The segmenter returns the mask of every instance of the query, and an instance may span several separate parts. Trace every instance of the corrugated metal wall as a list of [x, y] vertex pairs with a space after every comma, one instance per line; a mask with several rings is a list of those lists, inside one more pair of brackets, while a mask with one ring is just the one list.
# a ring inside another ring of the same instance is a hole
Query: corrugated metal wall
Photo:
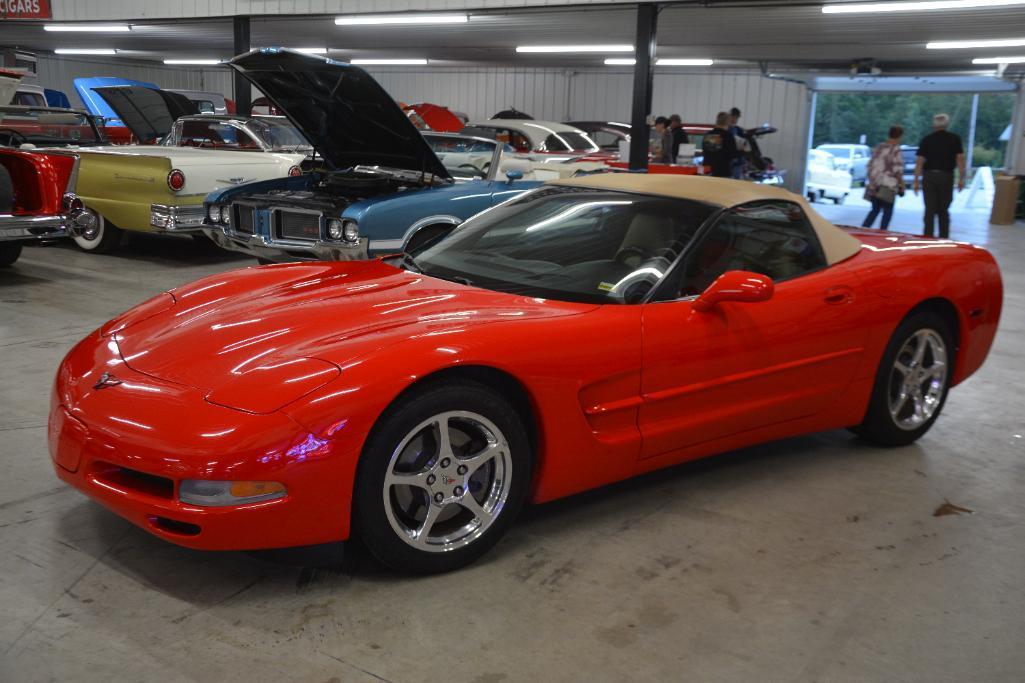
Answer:
[[[559, 69], [485, 68], [375, 68], [369, 69], [395, 99], [407, 102], [427, 101], [443, 104], [474, 119], [487, 118], [503, 108], [514, 107], [543, 120], [630, 120], [632, 76], [628, 71], [592, 70], [571, 72]], [[653, 111], [657, 114], [679, 113], [687, 122], [711, 122], [716, 112], [738, 106], [743, 112], [742, 124], [752, 127], [768, 121], [780, 131], [763, 139], [763, 153], [773, 158], [781, 168], [788, 169], [788, 187], [800, 191], [803, 179], [810, 93], [804, 85], [765, 78], [755, 71], [706, 71], [699, 73], [658, 73], [655, 80]], [[46, 86], [62, 89], [75, 101], [72, 79], [83, 76], [119, 76], [153, 82], [163, 87], [201, 89], [222, 92], [231, 96], [231, 73], [226, 69], [173, 68], [151, 63], [102, 60], [78, 60], [39, 55], [40, 80]]]
[[[556, 69], [456, 69], [431, 68], [416, 70], [375, 69], [370, 71], [396, 99], [408, 102], [428, 101], [443, 104], [476, 118], [485, 118], [511, 106], [544, 120], [612, 120], [629, 121], [632, 95], [632, 73], [603, 70], [569, 72]], [[743, 113], [741, 124], [750, 128], [767, 122], [778, 128], [779, 132], [762, 138], [762, 153], [774, 159], [779, 167], [788, 169], [787, 184], [791, 189], [800, 190], [803, 182], [810, 98], [808, 89], [802, 84], [766, 78], [756, 71], [731, 72], [712, 71], [699, 73], [656, 74], [653, 101], [653, 113], [665, 115], [677, 113], [687, 122], [713, 122], [716, 113], [737, 106]]]

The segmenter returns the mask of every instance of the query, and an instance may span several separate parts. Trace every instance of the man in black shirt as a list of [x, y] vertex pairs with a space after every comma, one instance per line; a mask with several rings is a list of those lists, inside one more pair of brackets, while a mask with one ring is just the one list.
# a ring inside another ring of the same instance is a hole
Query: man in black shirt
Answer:
[[711, 167], [711, 175], [717, 177], [732, 178], [732, 164], [736, 154], [736, 146], [734, 137], [727, 128], [729, 117], [726, 112], [720, 112], [716, 118], [715, 127], [703, 136], [702, 144], [703, 152], [703, 165]]
[[938, 217], [939, 225], [939, 237], [948, 239], [950, 222], [949, 207], [953, 199], [954, 173], [955, 166], [958, 170], [958, 191], [964, 190], [966, 173], [964, 150], [959, 136], [946, 130], [950, 122], [949, 116], [945, 114], [937, 114], [933, 120], [934, 131], [922, 139], [918, 147], [913, 189], [917, 196], [920, 187], [924, 190], [925, 212], [924, 236], [934, 237], [934, 222]]
[[689, 138], [683, 127], [681, 118], [679, 114], [674, 114], [669, 117], [670, 125], [670, 130], [672, 134], [672, 163], [678, 163], [679, 151], [680, 146], [684, 144], [689, 144]]

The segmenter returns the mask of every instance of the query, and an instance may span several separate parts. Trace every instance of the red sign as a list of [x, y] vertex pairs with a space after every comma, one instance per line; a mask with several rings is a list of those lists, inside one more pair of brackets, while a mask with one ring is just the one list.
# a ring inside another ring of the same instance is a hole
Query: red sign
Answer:
[[7, 20], [28, 20], [51, 19], [52, 13], [49, 0], [0, 0], [0, 19]]

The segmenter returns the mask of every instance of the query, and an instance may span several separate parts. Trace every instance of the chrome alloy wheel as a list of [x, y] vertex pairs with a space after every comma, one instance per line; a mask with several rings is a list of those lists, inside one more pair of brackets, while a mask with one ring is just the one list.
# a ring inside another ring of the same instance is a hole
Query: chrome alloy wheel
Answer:
[[949, 369], [946, 344], [942, 336], [934, 330], [926, 328], [918, 330], [907, 339], [896, 356], [890, 376], [888, 396], [889, 400], [889, 411], [894, 424], [901, 429], [908, 431], [917, 429], [930, 420], [939, 408], [944, 394]]
[[496, 425], [481, 415], [466, 411], [448, 411], [425, 420], [410, 431], [393, 452], [389, 462], [383, 489], [383, 500], [387, 518], [394, 532], [408, 544], [419, 550], [431, 552], [447, 552], [466, 546], [481, 536], [500, 515], [508, 497], [512, 481], [512, 460], [508, 442]]

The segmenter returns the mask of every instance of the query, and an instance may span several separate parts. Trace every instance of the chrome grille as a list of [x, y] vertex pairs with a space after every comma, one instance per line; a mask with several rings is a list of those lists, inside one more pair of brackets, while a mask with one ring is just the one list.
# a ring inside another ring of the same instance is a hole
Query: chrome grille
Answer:
[[233, 204], [231, 216], [232, 220], [232, 228], [235, 233], [252, 235], [254, 232], [254, 209], [250, 206], [239, 204]]
[[320, 239], [320, 214], [285, 210], [274, 210], [274, 217], [275, 233], [278, 238], [310, 241], [316, 241]]

